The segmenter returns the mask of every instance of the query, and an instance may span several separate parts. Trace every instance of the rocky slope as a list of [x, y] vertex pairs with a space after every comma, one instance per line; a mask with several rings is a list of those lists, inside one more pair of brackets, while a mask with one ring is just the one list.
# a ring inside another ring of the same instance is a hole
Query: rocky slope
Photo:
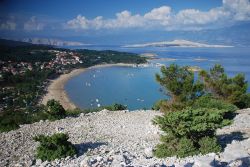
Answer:
[[[76, 118], [68, 118], [54, 122], [42, 121], [28, 125], [23, 125], [20, 129], [0, 134], [0, 166], [82, 166], [113, 166], [117, 167], [122, 166], [193, 166], [201, 167], [210, 166], [250, 166], [250, 137], [250, 109], [245, 110], [240, 110], [238, 115], [236, 116], [233, 124], [222, 129], [218, 130], [219, 137], [225, 148], [223, 152], [219, 154], [212, 153], [207, 155], [201, 156], [190, 157], [183, 159], [179, 159], [175, 157], [163, 159], [159, 159], [152, 157], [152, 149], [159, 141], [160, 132], [157, 127], [152, 125], [151, 121], [155, 116], [161, 113], [152, 111], [135, 111], [131, 112], [121, 111], [103, 111], [96, 113], [82, 115]], [[79, 155], [69, 159], [69, 157], [51, 162], [43, 162], [34, 158], [35, 147], [39, 144], [32, 140], [32, 137], [41, 134], [50, 135], [57, 132], [61, 132], [68, 133], [70, 137], [70, 141], [78, 148]]]

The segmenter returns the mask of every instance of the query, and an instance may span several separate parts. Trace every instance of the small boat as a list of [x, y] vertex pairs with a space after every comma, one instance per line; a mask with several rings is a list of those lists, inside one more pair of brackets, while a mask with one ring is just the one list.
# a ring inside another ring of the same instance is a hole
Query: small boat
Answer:
[[144, 102], [144, 99], [137, 98], [137, 101]]
[[135, 75], [132, 73], [128, 73], [127, 76], [129, 76], [133, 77]]
[[91, 84], [87, 82], [86, 81], [85, 86], [91, 86]]

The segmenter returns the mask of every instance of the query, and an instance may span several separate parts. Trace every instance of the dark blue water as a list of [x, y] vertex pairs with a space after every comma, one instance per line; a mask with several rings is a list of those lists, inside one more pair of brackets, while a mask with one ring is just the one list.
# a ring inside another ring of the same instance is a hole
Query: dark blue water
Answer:
[[[65, 88], [71, 100], [78, 106], [82, 108], [93, 108], [99, 105], [109, 105], [115, 103], [127, 104], [129, 109], [151, 108], [154, 102], [160, 99], [167, 98], [160, 90], [160, 86], [155, 80], [155, 73], [159, 72], [159, 67], [138, 68], [122, 67], [104, 67], [106, 68], [91, 69], [73, 78], [66, 83]], [[95, 47], [89, 49], [99, 49], [101, 50], [108, 49], [131, 52], [138, 53], [156, 53], [159, 58], [169, 58], [176, 59], [172, 61], [159, 59], [150, 61], [153, 63], [159, 63], [167, 65], [173, 63], [181, 65], [198, 66], [204, 69], [210, 69], [214, 64], [218, 63], [223, 65], [228, 75], [232, 76], [238, 73], [244, 73], [247, 80], [250, 80], [250, 48], [171, 48], [140, 48], [136, 49], [113, 47], [110, 48], [106, 47], [102, 48]], [[250, 91], [249, 87], [247, 91]]]

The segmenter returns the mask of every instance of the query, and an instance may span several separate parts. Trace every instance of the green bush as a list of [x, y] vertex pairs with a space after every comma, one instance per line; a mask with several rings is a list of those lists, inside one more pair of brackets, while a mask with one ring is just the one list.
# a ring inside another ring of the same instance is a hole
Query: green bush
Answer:
[[197, 154], [198, 151], [197, 150], [194, 145], [195, 144], [192, 140], [185, 137], [184, 137], [180, 139], [178, 143], [177, 152], [176, 152], [179, 158], [180, 157], [186, 157], [187, 155], [190, 156]]
[[164, 103], [168, 100], [159, 100], [156, 102], [155, 103], [152, 107], [152, 110], [161, 110], [161, 107], [163, 104]]
[[[193, 155], [199, 153], [200, 149], [205, 153], [207, 148], [201, 148], [199, 144], [200, 142], [203, 143], [204, 137], [214, 137], [216, 129], [230, 124], [232, 122], [228, 119], [224, 119], [224, 112], [221, 110], [213, 108], [200, 108], [196, 109], [188, 108], [183, 110], [179, 111], [165, 113], [164, 116], [159, 116], [154, 119], [154, 123], [158, 124], [161, 130], [165, 132], [166, 135], [161, 138], [161, 142], [156, 148], [155, 155], [160, 157], [167, 156], [171, 156], [175, 155], [179, 157], [183, 157]], [[207, 149], [216, 151], [219, 146], [217, 142], [216, 145], [213, 140], [205, 140], [208, 145], [210, 141], [212, 148]], [[162, 152], [165, 148], [167, 150]], [[166, 153], [170, 151], [172, 153]]]
[[194, 101], [194, 103], [190, 106], [194, 109], [205, 108], [212, 108], [220, 110], [223, 114], [223, 118], [228, 119], [226, 120], [230, 121], [234, 118], [235, 114], [235, 112], [238, 108], [234, 105], [227, 102], [223, 101], [219, 99], [213, 98], [212, 96], [208, 95], [204, 96], [203, 96]]
[[19, 125], [22, 124], [28, 124], [42, 120], [48, 119], [48, 117], [49, 115], [45, 112], [46, 110], [44, 106], [37, 106], [33, 107], [29, 107], [22, 109], [16, 109], [10, 108], [12, 109], [7, 109], [0, 114], [0, 132], [8, 131], [13, 130], [19, 128]]
[[9, 110], [5, 110], [4, 112], [0, 113], [1, 114], [0, 119], [0, 131], [3, 132], [9, 131], [12, 130], [19, 128], [20, 123], [21, 124], [24, 124], [30, 122], [29, 119], [29, 115], [24, 112], [20, 111], [16, 111], [11, 109]]
[[123, 106], [125, 105], [115, 103], [115, 104], [109, 106], [105, 106], [102, 108], [104, 108], [111, 111], [125, 110], [127, 109], [127, 106]]
[[185, 137], [181, 138], [180, 139], [175, 137], [172, 135], [164, 135], [166, 136], [161, 136], [161, 143], [157, 145], [155, 151], [154, 150], [154, 155], [159, 158], [171, 157], [172, 156], [184, 157], [194, 155], [198, 153], [198, 151], [194, 145], [194, 144], [192, 140]]
[[82, 112], [83, 114], [83, 110], [79, 109], [80, 108], [76, 108], [71, 110], [66, 110], [65, 114], [67, 115], [65, 116], [74, 117], [79, 116]]
[[66, 116], [72, 117], [76, 117], [80, 115], [82, 113], [86, 114], [89, 113], [98, 112], [104, 109], [102, 108], [104, 107], [100, 107], [96, 108], [92, 108], [86, 109], [81, 109], [77, 108], [72, 110], [66, 110]]
[[154, 153], [155, 156], [159, 158], [170, 157], [176, 155], [176, 154], [178, 150], [178, 146], [179, 142], [178, 138], [177, 138], [172, 135], [168, 134], [169, 135], [163, 135], [160, 137], [161, 143], [157, 145], [156, 146], [156, 147], [153, 153]]
[[238, 108], [234, 105], [227, 102], [223, 101], [219, 99], [217, 99], [210, 95], [205, 95], [207, 96], [203, 96], [194, 101], [194, 102], [191, 107], [195, 109], [202, 108], [213, 108], [229, 112], [235, 112]]
[[13, 119], [9, 117], [5, 116], [6, 117], [1, 117], [0, 120], [0, 132], [6, 132], [11, 130], [18, 129], [19, 127], [19, 126], [14, 119]]
[[250, 108], [250, 93], [246, 93], [242, 95], [241, 95], [238, 101], [234, 103], [236, 104], [235, 105], [239, 107], [240, 108]]
[[51, 101], [50, 99], [47, 103], [47, 108], [48, 108], [47, 112], [51, 117], [51, 119], [57, 119], [64, 118], [66, 116], [66, 112], [65, 110], [59, 102], [53, 99]]
[[58, 133], [51, 136], [47, 136], [41, 135], [34, 137], [34, 140], [41, 143], [40, 144], [36, 151], [36, 158], [40, 159], [43, 161], [47, 160], [49, 161], [57, 159], [64, 158], [68, 156], [72, 156], [76, 154], [77, 153], [75, 148], [73, 144], [71, 144], [68, 140], [68, 135], [62, 133]]
[[200, 139], [199, 142], [199, 151], [201, 154], [205, 154], [209, 153], [214, 152], [216, 153], [221, 151], [221, 149], [222, 149], [217, 140], [216, 137], [204, 137]]

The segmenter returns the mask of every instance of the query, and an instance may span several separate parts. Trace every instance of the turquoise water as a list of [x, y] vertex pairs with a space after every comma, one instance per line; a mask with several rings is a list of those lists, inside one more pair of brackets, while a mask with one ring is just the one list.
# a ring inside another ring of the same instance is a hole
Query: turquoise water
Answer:
[[106, 105], [115, 103], [120, 103], [126, 105], [128, 105], [129, 109], [144, 108], [150, 108], [153, 102], [160, 98], [164, 98], [164, 97], [159, 90], [160, 87], [154, 81], [154, 74], [159, 70], [156, 68], [147, 68], [143, 69], [139, 68], [121, 67], [115, 66], [113, 67], [109, 67], [93, 69], [87, 71], [71, 79], [66, 85], [66, 89], [68, 94], [72, 101], [76, 103], [77, 106], [84, 108], [97, 107], [98, 104], [102, 105]]
[[[91, 69], [74, 77], [67, 82], [65, 86], [66, 91], [71, 100], [78, 106], [81, 108], [94, 108], [100, 105], [109, 105], [115, 103], [120, 103], [128, 106], [129, 109], [151, 108], [154, 102], [160, 99], [167, 98], [161, 91], [161, 87], [155, 80], [155, 73], [160, 71], [159, 67], [136, 68], [128, 67], [121, 67], [113, 66], [115, 67], [110, 67]], [[116, 47], [114, 48], [92, 48], [95, 49], [109, 49], [139, 53], [149, 52], [158, 54], [160, 58], [171, 58], [176, 60], [170, 61], [160, 59], [152, 60], [151, 63], [159, 63], [167, 65], [174, 63], [181, 65], [199, 66], [204, 69], [208, 69], [216, 63], [222, 64], [225, 68], [226, 71], [231, 77], [237, 73], [244, 73], [247, 80], [250, 80], [250, 48], [220, 48], [216, 49], [212, 48], [207, 49], [193, 48], [173, 48], [169, 49], [163, 48], [147, 48], [133, 49]], [[199, 59], [201, 60], [194, 60]]]

